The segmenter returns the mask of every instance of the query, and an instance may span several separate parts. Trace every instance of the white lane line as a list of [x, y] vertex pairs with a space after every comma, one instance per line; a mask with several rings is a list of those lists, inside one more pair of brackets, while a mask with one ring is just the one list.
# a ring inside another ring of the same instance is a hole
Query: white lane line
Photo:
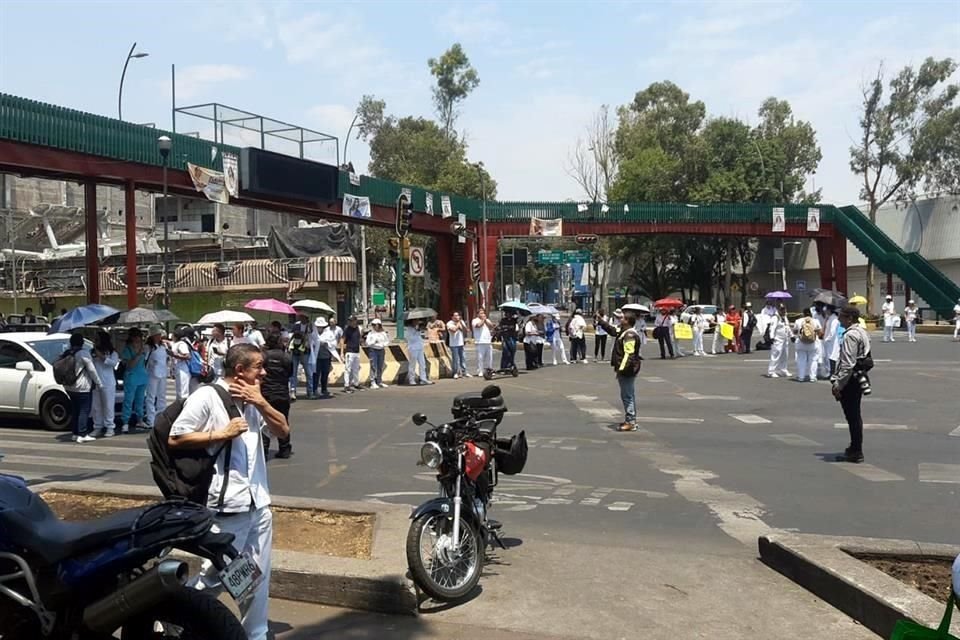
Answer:
[[754, 414], [727, 414], [731, 417], [741, 422], [748, 424], [768, 424], [772, 421]]
[[[915, 427], [902, 424], [864, 423], [864, 430], [871, 430], [902, 431], [911, 430], [915, 430]], [[834, 428], [839, 429], [847, 429], [848, 425], [845, 423], [834, 423]]]
[[609, 408], [580, 407], [580, 410], [597, 417], [611, 418], [615, 418], [623, 414], [621, 411], [615, 409]]
[[771, 437], [784, 443], [785, 444], [793, 446], [815, 446], [819, 447], [824, 446], [820, 443], [797, 434], [771, 434]]
[[653, 376], [643, 376], [642, 379], [648, 382], [655, 383], [661, 383], [665, 382], [665, 379], [661, 377]]
[[361, 408], [337, 408], [331, 407], [329, 408], [324, 408], [314, 409], [313, 412], [322, 413], [356, 414], [363, 413], [369, 411], [369, 409]]
[[740, 396], [718, 395], [705, 395], [694, 392], [687, 392], [678, 394], [682, 397], [689, 400], [725, 400], [736, 401], [740, 400]]
[[863, 479], [874, 482], [882, 482], [903, 481], [904, 478], [896, 474], [886, 471], [868, 463], [851, 464], [843, 463], [833, 465]]
[[958, 426], [957, 429], [953, 430], [949, 435], [948, 433], [949, 436], [960, 437], [960, 426]]
[[504, 416], [520, 416], [524, 415], [524, 412], [520, 411], [507, 411]]
[[574, 451], [578, 449], [578, 447], [576, 446], [560, 446], [559, 449], [569, 451]]
[[617, 501], [619, 502], [614, 502], [607, 505], [607, 509], [611, 511], [619, 511], [624, 512], [629, 510], [635, 504], [631, 502], [627, 502]]
[[879, 398], [872, 395], [863, 398], [864, 402], [877, 403], [893, 403], [898, 404], [911, 403], [915, 403], [918, 401], [915, 399], [887, 398]]
[[26, 429], [4, 428], [0, 430], [0, 436], [5, 437], [18, 437], [37, 438], [51, 440], [57, 436], [54, 432], [44, 431], [33, 431]]
[[601, 500], [596, 498], [585, 498], [580, 501], [579, 505], [590, 506], [598, 506]]
[[918, 465], [919, 475], [919, 481], [926, 483], [941, 483], [960, 484], [960, 464], [921, 463]]
[[636, 421], [643, 423], [666, 423], [689, 424], [699, 424], [704, 422], [704, 419], [700, 418], [661, 417], [649, 416], [638, 416]]
[[129, 471], [137, 467], [141, 463], [127, 463], [105, 460], [85, 460], [74, 458], [68, 459], [51, 457], [13, 454], [4, 456], [3, 463], [58, 467], [62, 469], [83, 469], [117, 471]]
[[1, 447], [6, 450], [60, 452], [74, 454], [81, 453], [92, 453], [110, 456], [114, 455], [147, 458], [151, 457], [151, 453], [144, 448], [100, 446], [87, 443], [80, 444], [72, 443], [17, 442], [6, 440]]
[[546, 498], [542, 500], [541, 499], [540, 504], [555, 505], [570, 505], [573, 501], [569, 499], [563, 498]]
[[599, 399], [595, 396], [581, 395], [569, 395], [565, 397], [574, 402], [591, 402]]

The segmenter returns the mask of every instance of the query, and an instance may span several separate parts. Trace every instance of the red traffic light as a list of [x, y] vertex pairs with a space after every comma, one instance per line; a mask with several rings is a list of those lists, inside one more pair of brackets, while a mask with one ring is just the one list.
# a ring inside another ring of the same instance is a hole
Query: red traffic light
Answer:
[[596, 243], [599, 239], [597, 235], [589, 234], [584, 234], [575, 236], [575, 243], [582, 245], [588, 245]]

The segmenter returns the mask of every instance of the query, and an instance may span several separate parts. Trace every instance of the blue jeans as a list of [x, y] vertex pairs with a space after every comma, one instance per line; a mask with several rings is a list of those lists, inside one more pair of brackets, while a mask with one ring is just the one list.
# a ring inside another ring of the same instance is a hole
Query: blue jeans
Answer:
[[370, 364], [370, 376], [371, 382], [382, 385], [382, 374], [384, 369], [385, 357], [385, 351], [382, 349], [377, 349], [371, 348], [368, 352]]
[[313, 385], [313, 394], [316, 395], [318, 381], [322, 395], [329, 395], [328, 388], [328, 378], [332, 368], [331, 358], [318, 358], [317, 363], [317, 372], [314, 378]]
[[462, 376], [467, 373], [467, 369], [464, 346], [451, 346], [452, 358], [452, 364], [453, 374]]
[[[289, 385], [291, 393], [295, 393], [298, 385], [298, 375], [301, 364], [301, 355], [298, 351], [294, 353], [291, 353], [292, 363], [292, 374], [289, 380]], [[310, 379], [307, 377], [307, 388], [309, 393], [309, 385]], [[306, 363], [304, 360], [303, 365], [306, 370]]]
[[92, 394], [90, 391], [84, 392], [78, 392], [68, 391], [72, 409], [71, 428], [74, 436], [81, 436], [86, 435], [90, 432], [89, 421], [92, 405]]
[[316, 392], [314, 381], [316, 374], [317, 364], [316, 366], [316, 361], [307, 356], [304, 361], [303, 365], [305, 372], [305, 386], [308, 397], [312, 397]]
[[517, 346], [517, 339], [510, 337], [503, 339], [502, 344], [501, 362], [500, 367], [503, 370], [512, 369], [515, 365], [515, 357]]
[[635, 377], [619, 376], [618, 374], [617, 379], [620, 389], [620, 395], [624, 408], [625, 418], [625, 422], [632, 424], [636, 422], [636, 400]]
[[140, 421], [145, 420], [145, 395], [147, 387], [147, 380], [137, 380], [124, 380], [124, 396], [122, 413], [121, 418], [122, 426], [126, 427], [129, 423], [131, 415], [136, 415]]

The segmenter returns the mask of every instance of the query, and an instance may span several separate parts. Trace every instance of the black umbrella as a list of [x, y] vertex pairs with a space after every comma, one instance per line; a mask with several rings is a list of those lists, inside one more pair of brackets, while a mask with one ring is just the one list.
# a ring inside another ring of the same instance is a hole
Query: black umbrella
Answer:
[[101, 324], [119, 324], [123, 325], [144, 324], [155, 324], [169, 322], [174, 322], [180, 319], [177, 316], [168, 310], [162, 309], [157, 310], [142, 307], [138, 307], [133, 309], [115, 314], [102, 321]]
[[430, 308], [415, 308], [408, 311], [404, 314], [404, 319], [408, 321], [411, 320], [416, 320], [429, 319], [437, 316], [437, 312]]
[[815, 296], [812, 301], [835, 307], [841, 307], [847, 305], [847, 298], [837, 292], [828, 290], [824, 290]]

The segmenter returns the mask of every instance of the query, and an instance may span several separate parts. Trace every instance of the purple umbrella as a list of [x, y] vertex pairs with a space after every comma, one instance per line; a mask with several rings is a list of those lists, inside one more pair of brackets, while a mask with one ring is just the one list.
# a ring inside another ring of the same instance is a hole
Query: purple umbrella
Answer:
[[785, 291], [775, 291], [766, 294], [765, 299], [788, 299], [793, 298], [791, 294]]

